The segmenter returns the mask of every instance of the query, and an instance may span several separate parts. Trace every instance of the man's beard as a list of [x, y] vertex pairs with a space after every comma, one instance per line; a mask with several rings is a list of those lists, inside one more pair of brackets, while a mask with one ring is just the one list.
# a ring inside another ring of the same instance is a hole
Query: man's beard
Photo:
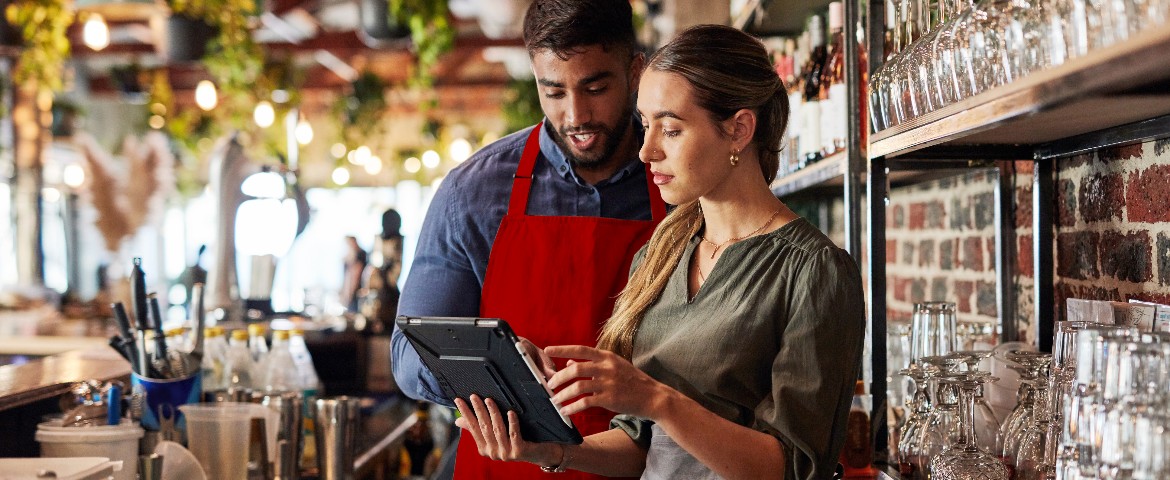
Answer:
[[[572, 132], [563, 127], [555, 132], [553, 138], [572, 165], [584, 169], [590, 170], [603, 168], [613, 163], [613, 156], [628, 132], [632, 115], [632, 107], [626, 109], [622, 116], [622, 120], [616, 129], [612, 129], [601, 123], [588, 123], [578, 128], [574, 128]], [[603, 136], [604, 140], [600, 154], [584, 156], [577, 155], [573, 149], [572, 145], [567, 139], [568, 135], [580, 131], [594, 131]]]

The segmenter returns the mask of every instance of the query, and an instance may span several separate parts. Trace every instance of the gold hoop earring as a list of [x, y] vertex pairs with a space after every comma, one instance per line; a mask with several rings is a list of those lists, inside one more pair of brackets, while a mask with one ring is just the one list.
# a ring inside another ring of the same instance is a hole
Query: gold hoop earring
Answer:
[[737, 165], [739, 161], [739, 157], [738, 152], [732, 152], [729, 159], [730, 159], [730, 163], [733, 167]]

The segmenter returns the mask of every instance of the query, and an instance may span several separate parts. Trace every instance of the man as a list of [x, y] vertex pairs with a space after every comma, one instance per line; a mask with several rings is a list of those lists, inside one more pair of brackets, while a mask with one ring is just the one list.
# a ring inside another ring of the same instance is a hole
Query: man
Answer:
[[[534, 0], [525, 15], [524, 38], [532, 63], [546, 121], [487, 146], [449, 175], [436, 194], [425, 219], [412, 269], [402, 295], [398, 313], [411, 316], [477, 316], [505, 318], [517, 333], [539, 346], [595, 343], [601, 323], [611, 315], [615, 296], [624, 286], [632, 256], [649, 238], [655, 225], [665, 216], [665, 206], [638, 157], [642, 134], [633, 114], [633, 100], [644, 60], [635, 43], [629, 0]], [[395, 328], [393, 339], [393, 368], [396, 381], [408, 396], [452, 406], [401, 331]], [[532, 465], [493, 463], [479, 456], [470, 438], [460, 443], [456, 478], [537, 478], [541, 473]], [[572, 418], [584, 435], [607, 429], [612, 413], [589, 410]]]

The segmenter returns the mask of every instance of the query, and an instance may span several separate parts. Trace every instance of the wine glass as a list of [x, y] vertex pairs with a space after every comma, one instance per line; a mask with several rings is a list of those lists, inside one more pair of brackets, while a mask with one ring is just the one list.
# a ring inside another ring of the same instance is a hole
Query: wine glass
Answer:
[[974, 407], [976, 392], [983, 387], [984, 382], [996, 380], [988, 374], [975, 372], [976, 373], [962, 373], [946, 377], [940, 381], [957, 386], [959, 391], [958, 412], [958, 436], [956, 442], [933, 459], [931, 466], [931, 476], [933, 480], [1009, 480], [1007, 469], [994, 454], [979, 448], [973, 423]]

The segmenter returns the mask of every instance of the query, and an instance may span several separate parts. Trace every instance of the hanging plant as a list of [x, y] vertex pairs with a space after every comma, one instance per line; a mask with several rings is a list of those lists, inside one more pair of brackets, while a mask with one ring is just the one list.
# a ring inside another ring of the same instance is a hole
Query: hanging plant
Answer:
[[258, 11], [255, 0], [171, 0], [170, 5], [174, 13], [203, 20], [219, 32], [210, 41], [208, 51], [202, 61], [214, 79], [220, 95], [220, 111], [231, 126], [244, 129], [256, 99], [255, 87], [264, 67], [264, 53], [252, 38], [252, 21]]
[[430, 71], [442, 55], [454, 47], [455, 31], [448, 20], [447, 0], [390, 0], [390, 15], [400, 24], [404, 23], [409, 26], [416, 56], [416, 67], [411, 77], [411, 86], [423, 89], [433, 87], [434, 79]]
[[20, 29], [24, 44], [13, 79], [20, 85], [32, 85], [41, 92], [59, 92], [65, 87], [63, 82], [65, 63], [71, 52], [70, 42], [67, 36], [67, 30], [74, 20], [74, 14], [62, 0], [20, 0], [8, 5], [5, 12], [8, 22]]
[[341, 121], [340, 130], [345, 144], [350, 148], [365, 144], [367, 139], [373, 135], [381, 121], [382, 116], [387, 106], [385, 94], [387, 84], [373, 72], [365, 71], [358, 76], [350, 85], [349, 91], [335, 104], [333, 117]]

